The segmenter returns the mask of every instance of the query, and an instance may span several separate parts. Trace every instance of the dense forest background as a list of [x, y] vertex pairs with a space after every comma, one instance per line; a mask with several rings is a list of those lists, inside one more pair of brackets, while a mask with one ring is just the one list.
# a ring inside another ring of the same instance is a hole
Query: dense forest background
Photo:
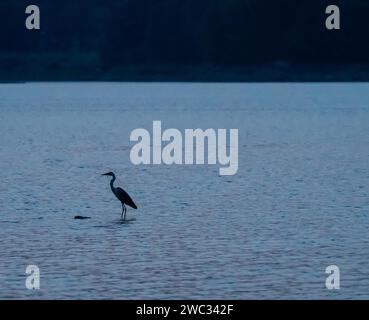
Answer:
[[[165, 80], [204, 81], [336, 81], [369, 80], [369, 1], [357, 0], [277, 0], [72, 0], [0, 0], [1, 21], [0, 26], [0, 81], [46, 80]], [[25, 28], [25, 7], [31, 4], [39, 5], [41, 12], [41, 31], [30, 31]], [[330, 4], [340, 5], [341, 13], [341, 30], [328, 31], [325, 27], [325, 8]]]

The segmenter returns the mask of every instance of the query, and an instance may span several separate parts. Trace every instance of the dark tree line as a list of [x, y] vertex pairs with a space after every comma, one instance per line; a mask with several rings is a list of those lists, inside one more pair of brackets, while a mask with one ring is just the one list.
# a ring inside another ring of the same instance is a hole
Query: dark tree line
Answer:
[[[207, 68], [218, 68], [222, 71], [271, 66], [308, 69], [323, 67], [341, 68], [345, 66], [369, 65], [369, 2], [360, 0], [277, 0], [73, 0], [37, 0], [33, 1], [19, 0], [0, 0], [0, 11], [2, 18], [0, 32], [0, 78], [47, 78], [60, 77], [70, 79], [91, 77], [91, 79], [122, 77], [126, 74], [133, 76], [137, 74], [167, 73], [172, 74], [189, 72], [200, 73]], [[341, 10], [341, 31], [329, 31], [325, 29], [325, 7], [330, 4], [338, 4]], [[25, 7], [30, 4], [38, 4], [41, 10], [41, 31], [28, 31], [25, 27]]]

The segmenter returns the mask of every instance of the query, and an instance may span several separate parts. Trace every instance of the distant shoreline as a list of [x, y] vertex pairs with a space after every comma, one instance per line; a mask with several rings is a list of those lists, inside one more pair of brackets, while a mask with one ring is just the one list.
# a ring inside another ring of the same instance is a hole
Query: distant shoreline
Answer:
[[223, 83], [232, 82], [369, 82], [369, 65], [320, 66], [314, 66], [308, 67], [304, 66], [278, 65], [247, 66], [231, 67], [203, 66], [145, 66], [119, 67], [112, 69], [108, 69], [92, 67], [86, 67], [70, 66], [65, 68], [61, 67], [51, 71], [47, 64], [36, 67], [26, 66], [22, 65], [5, 68], [0, 69], [0, 83], [45, 82], [45, 81], [58, 82], [78, 81], [95, 82], [225, 82]]

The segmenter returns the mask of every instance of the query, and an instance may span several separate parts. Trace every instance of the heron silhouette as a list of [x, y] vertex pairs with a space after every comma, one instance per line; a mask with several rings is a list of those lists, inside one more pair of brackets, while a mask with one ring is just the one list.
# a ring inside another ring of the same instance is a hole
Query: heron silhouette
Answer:
[[111, 176], [112, 178], [110, 182], [110, 186], [112, 191], [119, 201], [121, 202], [122, 206], [122, 213], [121, 218], [125, 220], [126, 220], [126, 212], [127, 210], [126, 205], [127, 205], [135, 209], [137, 209], [137, 207], [135, 203], [134, 203], [132, 199], [126, 191], [119, 187], [115, 188], [114, 185], [116, 178], [115, 174], [113, 172], [109, 172], [101, 175], [106, 176]]

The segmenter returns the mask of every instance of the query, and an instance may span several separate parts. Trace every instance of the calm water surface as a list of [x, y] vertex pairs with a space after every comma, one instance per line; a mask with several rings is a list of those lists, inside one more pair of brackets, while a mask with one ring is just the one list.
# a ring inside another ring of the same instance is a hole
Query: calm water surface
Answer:
[[[32, 84], [0, 84], [0, 298], [29, 299], [61, 298], [152, 299], [200, 299], [369, 298], [369, 84], [220, 84], [38, 83]], [[133, 166], [129, 159], [130, 146], [129, 135], [133, 129], [141, 127], [151, 130], [153, 120], [161, 120], [164, 128], [239, 128], [239, 170], [237, 176], [219, 177], [218, 166]], [[109, 190], [109, 179], [99, 175], [111, 169], [118, 175], [117, 186], [123, 186], [138, 204], [139, 211], [128, 210], [129, 223], [120, 223], [121, 206]], [[41, 271], [41, 291], [30, 291], [25, 288], [25, 269], [28, 264], [37, 264]], [[341, 269], [341, 290], [332, 292], [325, 289], [325, 268], [333, 263]], [[90, 216], [91, 220], [74, 220], [75, 215]]]

